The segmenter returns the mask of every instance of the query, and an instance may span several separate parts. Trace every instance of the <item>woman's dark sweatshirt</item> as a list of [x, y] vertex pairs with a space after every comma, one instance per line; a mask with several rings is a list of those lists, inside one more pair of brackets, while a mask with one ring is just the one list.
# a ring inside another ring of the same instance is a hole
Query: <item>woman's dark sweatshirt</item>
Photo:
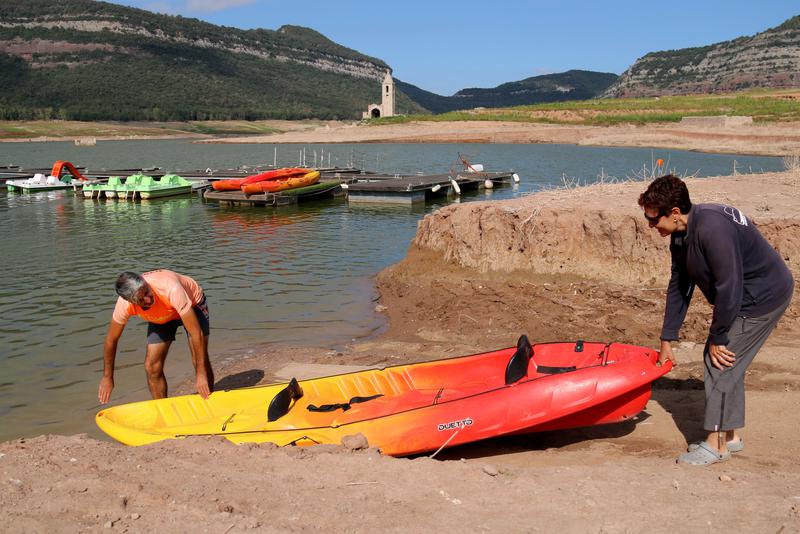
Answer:
[[736, 316], [755, 317], [774, 311], [789, 298], [793, 290], [793, 277], [780, 255], [766, 240], [751, 221], [738, 209], [728, 206], [713, 204], [697, 204], [690, 209], [686, 231], [672, 234], [670, 246], [672, 261], [671, 277], [669, 281], [661, 340], [678, 340], [680, 328], [685, 317], [696, 284], [714, 308], [708, 339], [711, 344], [724, 345], [729, 343], [728, 332]]

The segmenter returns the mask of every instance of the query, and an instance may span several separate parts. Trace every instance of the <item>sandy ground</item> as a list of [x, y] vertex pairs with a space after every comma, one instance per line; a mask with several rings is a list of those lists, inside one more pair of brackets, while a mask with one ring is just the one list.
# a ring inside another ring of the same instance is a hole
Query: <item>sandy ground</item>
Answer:
[[190, 130], [202, 130], [218, 132], [217, 136], [236, 131], [238, 135], [252, 134], [262, 134], [266, 131], [291, 132], [320, 128], [332, 123], [315, 120], [272, 120], [250, 121], [237, 120], [225, 121], [158, 122], [134, 121], [130, 122], [37, 120], [38, 121], [0, 121], [0, 143], [17, 143], [86, 140], [100, 141], [119, 140], [152, 140], [182, 138], [195, 139], [214, 139], [215, 135]]
[[598, 146], [653, 147], [724, 153], [770, 155], [780, 156], [800, 153], [800, 123], [758, 123], [746, 126], [728, 127], [701, 127], [670, 123], [645, 125], [593, 126], [481, 121], [447, 122], [422, 122], [374, 126], [355, 123], [328, 123], [319, 127], [265, 136], [230, 137], [203, 142], [238, 143], [363, 143], [367, 142], [420, 143], [557, 143]]
[[[278, 449], [271, 446], [236, 446], [220, 439], [194, 439], [134, 448], [81, 436], [46, 436], [0, 443], [0, 524], [9, 532], [148, 531], [277, 532], [441, 532], [455, 529], [468, 532], [607, 532], [744, 531], [778, 533], [800, 532], [800, 444], [793, 432], [800, 423], [800, 295], [796, 294], [793, 306], [748, 372], [746, 449], [729, 461], [705, 469], [676, 465], [674, 459], [690, 441], [700, 438], [703, 407], [701, 351], [710, 309], [697, 294], [676, 351], [679, 366], [654, 384], [652, 398], [642, 415], [625, 424], [490, 440], [443, 451], [435, 458], [391, 459], [372, 449], [355, 450], [342, 446]], [[422, 220], [406, 259], [377, 275], [381, 310], [387, 314], [390, 326], [380, 337], [338, 350], [287, 347], [217, 362], [220, 388], [271, 382], [293, 375], [304, 378], [331, 365], [375, 366], [451, 356], [512, 345], [523, 331], [536, 341], [585, 339], [657, 345], [669, 262], [666, 242], [647, 227], [635, 203], [643, 183], [623, 183], [538, 193], [515, 200], [467, 203], [445, 207]], [[724, 201], [741, 207], [759, 226], [797, 274], [800, 263], [800, 174], [790, 172], [689, 181], [694, 201]]]
[[[800, 154], [800, 122], [760, 123], [741, 126], [702, 126], [667, 123], [642, 125], [586, 126], [575, 124], [553, 124], [487, 121], [433, 122], [427, 121], [382, 125], [371, 125], [348, 121], [276, 121], [241, 121], [207, 121], [204, 125], [219, 131], [263, 127], [273, 128], [283, 133], [244, 135], [214, 135], [184, 131], [186, 123], [158, 123], [158, 128], [149, 123], [85, 123], [73, 121], [3, 121], [7, 136], [0, 135], [0, 142], [33, 142], [60, 141], [88, 138], [99, 140], [117, 140], [187, 138], [199, 143], [321, 143], [501, 143], [524, 144], [546, 143], [617, 147], [651, 147], [723, 153], [782, 156]], [[58, 131], [58, 135], [19, 136], [8, 133], [16, 131]]]

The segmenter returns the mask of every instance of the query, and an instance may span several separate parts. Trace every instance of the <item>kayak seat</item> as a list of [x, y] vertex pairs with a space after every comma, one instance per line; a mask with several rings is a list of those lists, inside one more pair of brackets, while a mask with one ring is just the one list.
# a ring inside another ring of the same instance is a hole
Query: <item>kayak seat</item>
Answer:
[[295, 402], [303, 396], [303, 392], [296, 379], [292, 378], [288, 385], [274, 396], [269, 405], [267, 413], [267, 418], [268, 422], [273, 422], [287, 414], [293, 405], [293, 400]]
[[515, 383], [527, 375], [530, 360], [533, 354], [533, 350], [527, 336], [523, 333], [518, 341], [516, 350], [507, 364], [505, 375], [505, 384], [508, 385]]

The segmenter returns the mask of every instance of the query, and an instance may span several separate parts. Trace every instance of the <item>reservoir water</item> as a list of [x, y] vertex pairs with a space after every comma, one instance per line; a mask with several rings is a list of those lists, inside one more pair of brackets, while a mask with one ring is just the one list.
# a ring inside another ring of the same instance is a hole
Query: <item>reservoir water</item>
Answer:
[[[212, 327], [210, 346], [212, 361], [281, 343], [332, 348], [379, 333], [385, 319], [374, 311], [377, 295], [371, 279], [378, 271], [402, 259], [416, 231], [417, 220], [448, 201], [417, 207], [351, 206], [341, 199], [281, 208], [221, 207], [194, 195], [141, 202], [87, 200], [66, 191], [29, 194], [11, 194], [0, 191], [0, 266], [0, 440], [41, 434], [86, 432], [99, 436], [92, 419], [99, 407], [96, 393], [102, 367], [102, 344], [115, 300], [113, 281], [119, 272], [167, 268], [192, 276], [204, 287], [209, 301]], [[522, 179], [521, 184], [463, 196], [459, 202], [509, 198], [560, 184], [564, 175], [588, 184], [601, 173], [622, 178], [662, 157], [678, 172], [705, 176], [747, 172], [782, 170], [781, 158], [705, 154], [661, 149], [621, 149], [551, 145], [487, 145], [395, 144], [355, 145], [231, 145], [197, 144], [182, 140], [98, 142], [95, 147], [76, 147], [71, 143], [0, 143], [0, 165], [47, 166], [59, 158], [94, 169], [156, 166], [172, 171], [264, 165], [297, 165], [305, 154], [306, 164], [349, 165], [380, 172], [437, 173], [455, 169], [459, 151], [488, 170], [515, 170]], [[112, 403], [149, 399], [143, 375], [144, 323], [134, 318], [126, 328], [119, 349]], [[170, 352], [166, 370], [172, 384], [188, 376], [191, 366], [184, 334], [180, 333]]]

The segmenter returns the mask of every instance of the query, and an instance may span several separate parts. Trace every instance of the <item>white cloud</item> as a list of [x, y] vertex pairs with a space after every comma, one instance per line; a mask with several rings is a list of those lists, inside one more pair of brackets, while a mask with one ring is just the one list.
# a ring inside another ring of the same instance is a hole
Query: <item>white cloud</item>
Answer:
[[253, 4], [257, 0], [185, 0], [186, 10], [190, 12], [210, 12], [221, 11], [245, 5]]

